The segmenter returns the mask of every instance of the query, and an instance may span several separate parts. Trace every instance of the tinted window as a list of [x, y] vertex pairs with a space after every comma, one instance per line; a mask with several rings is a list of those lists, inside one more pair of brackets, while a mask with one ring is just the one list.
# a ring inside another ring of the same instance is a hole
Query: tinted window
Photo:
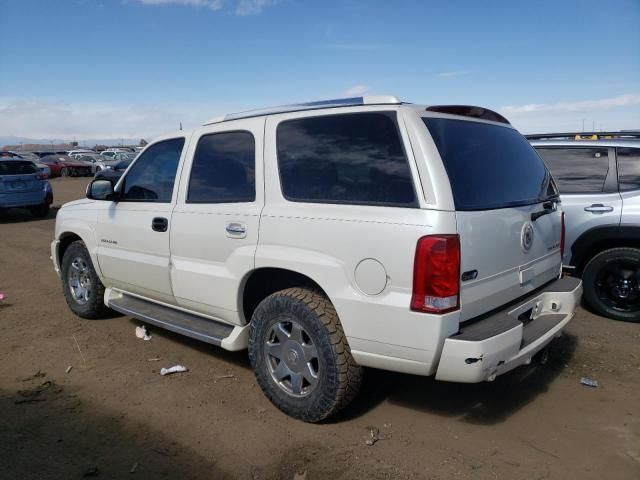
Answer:
[[555, 179], [561, 193], [597, 193], [602, 192], [609, 167], [608, 148], [545, 148], [537, 147], [538, 152], [548, 166]]
[[619, 191], [625, 191], [640, 189], [640, 148], [617, 148]]
[[395, 118], [395, 112], [376, 112], [313, 117], [282, 122], [277, 128], [277, 144], [278, 162], [283, 194], [289, 200], [311, 202], [406, 206], [417, 206], [410, 169], [402, 144]]
[[251, 202], [255, 200], [255, 142], [252, 133], [239, 131], [212, 134], [201, 137], [196, 148], [191, 173], [187, 199], [187, 203], [208, 203]]
[[33, 163], [29, 161], [0, 161], [0, 175], [16, 175], [37, 173], [38, 171], [37, 167]]
[[512, 128], [477, 122], [438, 118], [422, 118], [432, 136], [442, 159], [450, 181], [455, 204], [457, 210], [477, 210], [502, 208], [536, 203], [554, 193], [548, 172], [540, 158], [525, 138]]
[[184, 143], [184, 138], [178, 138], [155, 143], [135, 163], [126, 175], [124, 182], [124, 191], [122, 201], [139, 201], [167, 203], [171, 201], [177, 167]]

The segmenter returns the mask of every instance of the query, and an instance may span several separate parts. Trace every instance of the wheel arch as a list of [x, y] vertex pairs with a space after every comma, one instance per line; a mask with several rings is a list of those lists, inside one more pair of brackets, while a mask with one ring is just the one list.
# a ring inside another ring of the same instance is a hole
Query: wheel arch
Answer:
[[597, 254], [605, 250], [623, 247], [640, 248], [640, 225], [615, 225], [613, 226], [604, 226], [592, 228], [581, 234], [571, 246], [571, 266], [576, 267], [576, 273], [580, 275], [590, 259]]

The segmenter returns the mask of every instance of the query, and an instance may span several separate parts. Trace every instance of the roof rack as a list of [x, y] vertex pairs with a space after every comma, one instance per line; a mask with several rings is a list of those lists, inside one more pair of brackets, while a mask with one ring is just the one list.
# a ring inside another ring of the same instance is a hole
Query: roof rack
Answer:
[[229, 114], [211, 119], [203, 124], [208, 125], [238, 119], [256, 117], [265, 115], [309, 110], [350, 106], [373, 105], [397, 105], [403, 103], [396, 96], [384, 95], [382, 96], [366, 96], [326, 100], [264, 108]]
[[483, 107], [464, 105], [434, 105], [426, 108], [426, 111], [428, 111], [449, 114], [469, 117], [492, 121], [511, 125], [510, 122], [503, 116], [496, 112]]
[[632, 139], [636, 138], [640, 138], [640, 131], [633, 131], [631, 130], [627, 131], [608, 132], [576, 132], [556, 133], [538, 134], [524, 135], [529, 140], [556, 139], [594, 140], [617, 138], [628, 138]]

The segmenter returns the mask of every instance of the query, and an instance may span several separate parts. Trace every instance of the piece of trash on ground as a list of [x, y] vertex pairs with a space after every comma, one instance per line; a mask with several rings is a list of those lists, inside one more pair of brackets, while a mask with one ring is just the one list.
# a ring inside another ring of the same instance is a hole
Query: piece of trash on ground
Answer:
[[368, 446], [372, 446], [380, 439], [379, 434], [379, 429], [374, 427], [372, 427], [371, 429], [370, 427], [369, 437], [364, 443]]
[[130, 473], [135, 473], [136, 469], [138, 468], [139, 464], [137, 461], [136, 463], [134, 463], [130, 470]]
[[7, 298], [5, 293], [1, 292], [0, 293], [0, 303], [1, 303]]
[[598, 382], [597, 380], [586, 377], [582, 377], [580, 381], [581, 384], [590, 387], [597, 388], [598, 386]]
[[144, 325], [142, 326], [136, 327], [135, 331], [136, 337], [145, 340], [143, 341], [147, 341], [151, 340], [152, 336], [148, 334], [146, 327]]
[[65, 373], [67, 374], [72, 370], [73, 366], [71, 365], [70, 365], [66, 368]]
[[216, 376], [214, 382], [225, 379], [236, 379], [236, 376], [232, 374], [226, 374], [228, 375], [224, 375]]
[[181, 365], [175, 365], [175, 366], [168, 368], [161, 368], [160, 373], [163, 376], [175, 373], [187, 372], [188, 370], [187, 368]]
[[293, 479], [294, 480], [306, 480], [307, 476], [307, 472], [305, 469], [304, 471], [298, 472], [295, 473]]
[[159, 361], [160, 359], [159, 357], [155, 357], [153, 358], [148, 358], [147, 361], [152, 362]]

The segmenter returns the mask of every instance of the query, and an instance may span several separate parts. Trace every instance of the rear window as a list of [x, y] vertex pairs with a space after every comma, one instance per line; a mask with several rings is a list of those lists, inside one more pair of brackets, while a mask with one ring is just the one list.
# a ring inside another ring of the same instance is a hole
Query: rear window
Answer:
[[38, 173], [38, 169], [32, 162], [28, 161], [0, 161], [0, 175], [17, 175]]
[[496, 209], [537, 203], [556, 194], [548, 172], [543, 162], [525, 138], [512, 128], [477, 122], [439, 118], [422, 118], [432, 136], [439, 152], [450, 180], [456, 209], [461, 211]]

